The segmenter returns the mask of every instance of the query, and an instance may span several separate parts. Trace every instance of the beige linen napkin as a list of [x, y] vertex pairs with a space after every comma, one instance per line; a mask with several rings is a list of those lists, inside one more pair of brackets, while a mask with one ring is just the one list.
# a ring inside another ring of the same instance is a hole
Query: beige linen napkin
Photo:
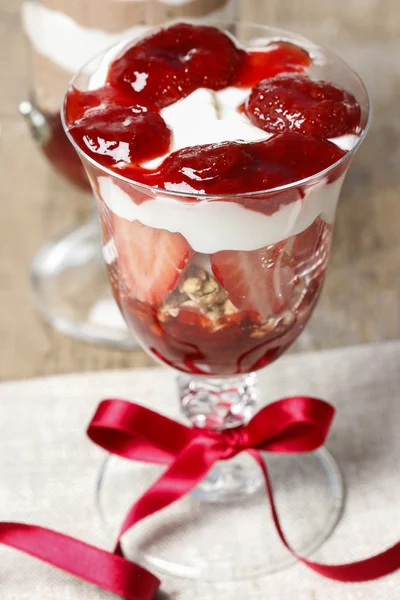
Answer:
[[[99, 400], [105, 397], [123, 397], [138, 401], [173, 417], [177, 416], [173, 372], [155, 367], [155, 369], [80, 374], [0, 384], [0, 519], [25, 521], [51, 527], [106, 547], [111, 545], [94, 510], [94, 485], [105, 454], [87, 440], [84, 434], [85, 428]], [[395, 543], [400, 536], [400, 341], [284, 357], [262, 372], [263, 399], [271, 400], [292, 394], [313, 394], [335, 403], [338, 411], [328, 445], [340, 464], [347, 482], [348, 494], [345, 515], [333, 535], [314, 558], [331, 563], [359, 559]], [[400, 573], [368, 584], [347, 585], [324, 580], [301, 565], [297, 565], [285, 571], [252, 581], [216, 584], [163, 577], [163, 591], [170, 600], [267, 600], [397, 600], [400, 595]], [[88, 600], [113, 597], [16, 551], [0, 547], [0, 600]]]

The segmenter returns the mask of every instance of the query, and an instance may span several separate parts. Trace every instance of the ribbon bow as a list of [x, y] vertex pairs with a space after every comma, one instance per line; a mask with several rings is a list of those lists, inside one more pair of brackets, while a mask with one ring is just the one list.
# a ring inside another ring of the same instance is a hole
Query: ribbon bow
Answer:
[[281, 528], [266, 465], [259, 452], [293, 453], [314, 451], [324, 443], [334, 415], [334, 408], [325, 402], [311, 397], [290, 397], [264, 407], [247, 425], [218, 432], [188, 427], [137, 404], [117, 399], [101, 401], [88, 428], [88, 435], [95, 443], [112, 453], [129, 459], [168, 465], [165, 472], [131, 507], [121, 527], [114, 552], [110, 553], [62, 534], [40, 527], [15, 523], [0, 523], [0, 543], [19, 549], [91, 583], [122, 596], [127, 600], [151, 600], [160, 583], [157, 577], [138, 565], [123, 559], [120, 542], [122, 535], [139, 521], [174, 502], [192, 490], [205, 476], [217, 461], [229, 459], [243, 451], [248, 452], [258, 463], [263, 473], [273, 520], [280, 539], [292, 554], [311, 569], [328, 578], [345, 582], [365, 581], [378, 578], [400, 568], [400, 543], [374, 557], [345, 565], [321, 565], [298, 556], [290, 547]]
[[[326, 403], [313, 398], [294, 397], [281, 400], [265, 407], [246, 425], [222, 431], [213, 431], [197, 428], [191, 428], [170, 419], [142, 406], [121, 400], [106, 400], [101, 402], [88, 428], [88, 435], [92, 441], [111, 453], [134, 460], [168, 465], [167, 469], [130, 509], [120, 529], [118, 539], [140, 520], [169, 505], [189, 492], [202, 480], [217, 461], [229, 459], [245, 450], [251, 453], [260, 464], [264, 464], [259, 455], [259, 451], [280, 452], [309, 452], [324, 444], [335, 410]], [[115, 550], [120, 551], [119, 541]]]

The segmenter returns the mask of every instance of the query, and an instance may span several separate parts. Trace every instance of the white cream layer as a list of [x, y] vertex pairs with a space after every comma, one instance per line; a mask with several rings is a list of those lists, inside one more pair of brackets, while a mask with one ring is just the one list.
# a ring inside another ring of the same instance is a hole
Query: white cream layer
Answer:
[[202, 200], [200, 195], [198, 202], [185, 202], [165, 195], [161, 195], [136, 206], [130, 196], [115, 183], [112, 177], [102, 175], [98, 180], [100, 195], [110, 210], [118, 216], [129, 221], [137, 220], [147, 226], [181, 233], [196, 252], [210, 254], [223, 250], [255, 250], [286, 239], [303, 231], [311, 225], [320, 214], [329, 223], [333, 223], [338, 199], [344, 176], [330, 184], [320, 183], [309, 190], [304, 199], [300, 199], [282, 207], [276, 212], [269, 216], [247, 209], [239, 204], [227, 201], [210, 201]]
[[[235, 140], [248, 142], [268, 139], [272, 135], [254, 126], [244, 114], [239, 113], [236, 109], [248, 95], [249, 91], [235, 88], [230, 88], [216, 93], [208, 89], [202, 88], [197, 90], [185, 98], [161, 110], [161, 115], [172, 132], [172, 144], [169, 152], [176, 151], [189, 146], [218, 143]], [[142, 165], [146, 168], [154, 169], [161, 164], [165, 157], [165, 155]]]

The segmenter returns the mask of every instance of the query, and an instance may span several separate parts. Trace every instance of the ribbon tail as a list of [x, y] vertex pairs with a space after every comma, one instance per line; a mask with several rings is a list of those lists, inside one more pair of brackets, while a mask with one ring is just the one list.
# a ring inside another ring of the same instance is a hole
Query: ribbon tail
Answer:
[[350, 563], [338, 565], [325, 565], [310, 561], [298, 555], [290, 545], [285, 536], [282, 528], [276, 508], [271, 482], [269, 476], [267, 467], [259, 451], [250, 448], [248, 451], [258, 463], [263, 473], [274, 525], [280, 539], [286, 548], [290, 551], [293, 556], [315, 572], [329, 579], [347, 583], [364, 582], [374, 580], [394, 572], [400, 569], [400, 542], [386, 550], [378, 554], [368, 558]]
[[152, 600], [160, 584], [159, 579], [137, 564], [128, 561], [121, 557], [66, 535], [41, 527], [19, 523], [1, 522], [0, 527], [0, 544], [16, 549], [69, 573], [100, 588], [121, 596], [126, 600]]
[[141, 520], [170, 505], [190, 492], [205, 476], [219, 458], [218, 452], [215, 448], [215, 441], [205, 438], [194, 438], [182, 451], [176, 458], [174, 462], [150, 488], [133, 504], [125, 518], [119, 533], [115, 550], [116, 554], [122, 554], [120, 541], [123, 534]]

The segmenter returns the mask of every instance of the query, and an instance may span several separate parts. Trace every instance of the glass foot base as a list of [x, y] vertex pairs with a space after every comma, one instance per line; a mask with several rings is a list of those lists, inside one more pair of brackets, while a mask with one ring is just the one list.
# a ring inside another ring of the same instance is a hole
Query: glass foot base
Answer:
[[[252, 578], [283, 570], [296, 561], [283, 546], [274, 529], [264, 488], [256, 492], [237, 500], [233, 497], [230, 502], [203, 502], [198, 490], [169, 507], [138, 524], [123, 537], [122, 544], [125, 556], [157, 572], [194, 579], [225, 581]], [[340, 519], [344, 503], [344, 485], [337, 463], [325, 448], [314, 453], [298, 455], [264, 455], [267, 460], [284, 531], [295, 550], [306, 556], [317, 550], [330, 535]], [[97, 505], [110, 539], [115, 536], [129, 507], [162, 471], [160, 467], [129, 461], [112, 456], [104, 464], [97, 486]]]
[[230, 460], [217, 463], [211, 470], [205, 478], [192, 493], [193, 497], [197, 498], [203, 502], [224, 503], [238, 502], [243, 499], [246, 500], [248, 496], [260, 490], [264, 485], [261, 471], [256, 463], [249, 455], [243, 453]]
[[90, 220], [85, 224], [65, 235], [44, 244], [34, 257], [31, 267], [31, 287], [35, 304], [42, 315], [51, 325], [61, 332], [81, 341], [97, 344], [101, 344], [128, 350], [139, 347], [128, 329], [112, 296], [102, 258], [99, 226], [96, 220]]

